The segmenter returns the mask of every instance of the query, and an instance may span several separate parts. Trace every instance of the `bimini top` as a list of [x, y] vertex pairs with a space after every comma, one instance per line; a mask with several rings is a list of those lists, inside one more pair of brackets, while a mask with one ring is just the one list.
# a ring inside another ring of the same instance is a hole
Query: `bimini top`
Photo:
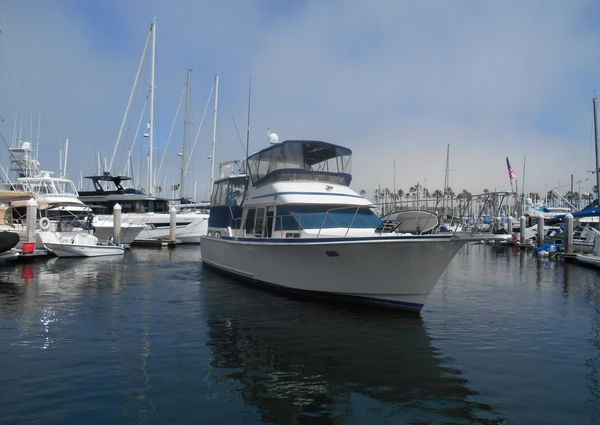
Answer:
[[349, 186], [351, 179], [351, 173], [350, 166], [352, 153], [350, 149], [320, 141], [287, 140], [269, 147], [249, 157], [247, 165], [252, 184], [256, 186], [270, 181], [281, 180], [291, 181], [296, 180], [310, 180], [325, 181]]

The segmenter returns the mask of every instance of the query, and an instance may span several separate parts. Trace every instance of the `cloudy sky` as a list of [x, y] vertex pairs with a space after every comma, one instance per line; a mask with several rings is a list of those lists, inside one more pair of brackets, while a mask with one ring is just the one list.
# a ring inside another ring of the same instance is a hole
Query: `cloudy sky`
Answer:
[[[508, 155], [521, 183], [525, 156], [527, 189], [537, 191], [568, 184], [572, 173], [584, 192], [590, 190], [594, 163], [592, 97], [600, 85], [600, 3], [596, 1], [320, 1], [241, 0], [237, 1], [160, 0], [0, 0], [0, 131], [10, 145], [17, 136], [39, 140], [39, 156], [44, 169], [59, 171], [59, 149], [69, 137], [68, 174], [75, 180], [95, 172], [97, 152], [109, 162], [152, 18], [157, 17], [155, 165], [162, 155], [185, 82], [186, 68], [192, 68], [191, 133], [195, 135], [216, 74], [220, 75], [217, 161], [237, 159], [244, 155], [234, 122], [245, 141], [249, 78], [252, 82], [250, 151], [266, 146], [267, 129], [277, 132], [281, 139], [319, 139], [346, 146], [353, 150], [353, 189], [367, 189], [370, 198], [377, 185], [394, 187], [394, 162], [397, 188], [407, 189], [418, 182], [432, 189], [443, 187], [446, 147], [450, 144], [450, 185], [456, 190], [509, 189], [505, 159]], [[190, 165], [187, 188], [196, 180], [198, 197], [204, 197], [209, 179], [212, 116], [209, 108]], [[112, 172], [122, 170], [140, 117], [150, 75], [144, 71]], [[181, 114], [176, 123], [160, 182], [166, 187], [178, 181], [183, 121]], [[133, 143], [132, 172], [143, 183], [146, 143], [141, 136]], [[9, 158], [3, 146], [0, 158], [5, 169]]]

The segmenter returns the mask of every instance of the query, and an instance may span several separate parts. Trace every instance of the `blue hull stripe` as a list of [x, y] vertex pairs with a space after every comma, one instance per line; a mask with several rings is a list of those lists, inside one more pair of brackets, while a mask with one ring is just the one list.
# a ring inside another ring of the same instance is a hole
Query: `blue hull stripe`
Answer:
[[423, 304], [398, 301], [377, 299], [343, 294], [339, 294], [291, 288], [251, 278], [220, 267], [217, 265], [203, 259], [203, 265], [240, 280], [254, 285], [260, 287], [288, 294], [306, 296], [334, 301], [341, 301], [359, 304], [377, 306], [393, 309], [415, 312], [419, 312], [422, 308]]
[[355, 198], [359, 198], [363, 199], [363, 197], [359, 195], [355, 195], [335, 193], [311, 192], [279, 192], [277, 193], [273, 193], [265, 195], [255, 196], [251, 198], [253, 199], [266, 198], [283, 195], [309, 195], [330, 196], [348, 197]]

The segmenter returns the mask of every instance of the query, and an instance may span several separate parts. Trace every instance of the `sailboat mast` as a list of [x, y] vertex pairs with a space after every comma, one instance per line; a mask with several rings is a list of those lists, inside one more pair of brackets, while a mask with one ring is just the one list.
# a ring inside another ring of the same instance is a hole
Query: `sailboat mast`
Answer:
[[521, 213], [520, 215], [524, 214], [525, 210], [526, 194], [525, 181], [526, 161], [526, 157], [524, 156], [523, 168], [522, 183], [522, 190], [521, 209]]
[[446, 164], [445, 171], [444, 185], [443, 192], [443, 213], [445, 216], [446, 202], [446, 198], [448, 190], [449, 178], [449, 147], [450, 145], [448, 143], [447, 148]]
[[183, 199], [184, 195], [185, 167], [188, 138], [189, 114], [189, 97], [191, 86], [191, 69], [187, 69], [186, 93], [185, 102], [184, 126], [183, 129], [183, 143], [181, 157], [181, 166], [180, 189], [180, 198]]
[[212, 188], [214, 181], [215, 155], [216, 138], [217, 120], [218, 105], [219, 87], [219, 76], [217, 73], [215, 76], [215, 89], [213, 123], [212, 145], [211, 158], [211, 178], [209, 186], [209, 194], [211, 190], [212, 192]]
[[155, 77], [155, 54], [156, 32], [156, 16], [151, 24], [152, 40], [151, 69], [150, 96], [150, 115], [149, 134], [148, 157], [148, 184], [147, 191], [150, 196], [154, 192], [153, 151], [153, 145], [154, 129], [153, 125], [154, 119], [154, 99]]
[[598, 141], [598, 137], [597, 114], [597, 104], [598, 98], [594, 96], [593, 99], [593, 114], [594, 132], [595, 150], [596, 156], [595, 171], [596, 175], [597, 199], [600, 205], [600, 161]]
[[64, 156], [63, 171], [61, 177], [66, 177], [67, 175], [67, 167], [68, 153], [69, 145], [69, 141], [68, 137], [65, 141], [65, 149]]

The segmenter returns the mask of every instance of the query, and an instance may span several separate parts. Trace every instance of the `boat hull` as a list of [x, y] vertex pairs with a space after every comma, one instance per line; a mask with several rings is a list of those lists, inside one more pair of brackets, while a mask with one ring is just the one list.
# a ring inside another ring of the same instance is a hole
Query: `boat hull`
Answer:
[[576, 257], [577, 261], [578, 261], [585, 264], [597, 267], [600, 267], [600, 256], [590, 255], [585, 255], [577, 254]]
[[306, 239], [261, 240], [202, 237], [202, 261], [206, 265], [253, 282], [312, 295], [331, 297], [410, 310], [420, 310], [429, 294], [453, 257], [467, 240], [453, 238], [449, 236], [428, 235], [418, 236], [332, 239], [328, 240]]
[[83, 245], [52, 243], [46, 243], [45, 247], [57, 256], [60, 257], [96, 257], [103, 256], [124, 255], [124, 248], [117, 246], [99, 246]]
[[[133, 213], [125, 213], [121, 215], [122, 223], [122, 243], [152, 242], [159, 240], [169, 239], [170, 233], [170, 214], [154, 213], [141, 214]], [[208, 227], [208, 214], [192, 213], [178, 213], [176, 217], [177, 221], [176, 229], [176, 239], [184, 243], [191, 243], [196, 244], [200, 243], [201, 236], [206, 235]], [[107, 235], [112, 231], [114, 224], [113, 215], [99, 215], [94, 218], [94, 224], [98, 230], [100, 227], [109, 229]], [[123, 233], [127, 226], [136, 227], [136, 232], [133, 238], [129, 236], [125, 240]], [[135, 226], [144, 226], [141, 230]], [[131, 239], [131, 242], [125, 241]]]

